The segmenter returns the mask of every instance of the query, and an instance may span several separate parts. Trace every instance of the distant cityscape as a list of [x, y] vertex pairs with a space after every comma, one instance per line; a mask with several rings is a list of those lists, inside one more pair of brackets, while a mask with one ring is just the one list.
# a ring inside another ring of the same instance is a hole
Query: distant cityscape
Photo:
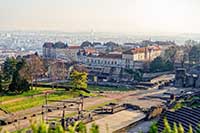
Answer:
[[106, 33], [96, 33], [90, 32], [80, 33], [76, 33], [54, 32], [49, 32], [45, 31], [41, 32], [17, 31], [1, 31], [0, 34], [0, 49], [1, 51], [0, 56], [0, 60], [4, 60], [7, 57], [21, 55], [30, 54], [36, 52], [38, 52], [41, 56], [42, 54], [42, 45], [46, 42], [57, 42], [61, 41], [73, 46], [73, 45], [80, 46], [82, 42], [86, 41], [97, 42], [103, 43], [111, 41], [116, 43], [120, 45], [123, 45], [127, 43], [135, 43], [139, 42], [143, 40], [152, 40], [156, 41], [157, 40], [164, 41], [168, 40], [175, 41], [177, 45], [182, 45], [184, 44], [186, 40], [188, 40], [192, 39], [197, 40], [200, 35], [196, 34], [187, 35], [189, 34], [172, 35], [168, 36], [169, 35], [154, 35], [150, 36], [142, 34], [128, 34]]

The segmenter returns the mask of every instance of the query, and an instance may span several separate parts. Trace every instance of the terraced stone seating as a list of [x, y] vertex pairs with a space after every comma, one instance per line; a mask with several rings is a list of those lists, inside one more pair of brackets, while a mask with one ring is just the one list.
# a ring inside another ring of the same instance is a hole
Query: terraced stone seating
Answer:
[[200, 107], [196, 108], [183, 107], [183, 108], [177, 110], [173, 112], [174, 111], [165, 111], [161, 116], [158, 122], [158, 131], [161, 132], [164, 130], [164, 125], [163, 121], [165, 117], [166, 117], [171, 127], [173, 127], [174, 122], [178, 125], [180, 123], [181, 123], [183, 127], [185, 132], [188, 132], [190, 124], [192, 126], [193, 130], [194, 133], [197, 132], [198, 125], [200, 124]]

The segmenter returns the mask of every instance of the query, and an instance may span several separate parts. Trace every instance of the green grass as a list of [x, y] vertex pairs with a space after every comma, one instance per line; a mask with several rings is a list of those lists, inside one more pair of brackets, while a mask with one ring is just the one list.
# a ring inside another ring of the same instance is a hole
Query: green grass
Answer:
[[[6, 104], [4, 105], [0, 105], [0, 109], [1, 108], [9, 112], [14, 112], [30, 108], [37, 106], [43, 105], [45, 101], [45, 96], [36, 96], [38, 97], [28, 98], [25, 100], [15, 102]], [[64, 92], [60, 92], [60, 93], [53, 94], [49, 94], [48, 99], [51, 100], [59, 100], [66, 99], [74, 97], [74, 96], [73, 92], [72, 94]]]
[[[0, 97], [0, 102], [3, 101], [12, 100], [18, 98], [26, 97], [36, 95], [41, 94], [44, 92], [42, 91], [48, 90], [52, 90], [52, 88], [43, 87], [39, 87], [35, 88], [34, 86], [33, 90], [30, 90], [26, 92], [24, 92], [20, 94], [16, 94], [10, 93], [4, 94], [4, 95]], [[58, 90], [64, 90], [59, 88], [57, 89], [53, 89], [57, 91]]]
[[125, 87], [107, 87], [95, 85], [89, 85], [88, 88], [88, 90], [93, 91], [130, 91], [134, 89], [129, 89]]
[[[25, 100], [23, 100], [11, 103], [0, 105], [0, 109], [1, 108], [9, 112], [14, 112], [27, 109], [30, 108], [43, 105], [45, 102], [45, 96], [43, 95], [44, 96], [39, 96], [30, 98], [30, 97]], [[67, 99], [75, 97], [77, 97], [80, 95], [78, 94], [86, 95], [86, 93], [81, 91], [77, 92], [61, 91], [57, 91], [57, 92], [53, 94], [49, 94], [48, 96], [48, 100], [60, 100]], [[94, 96], [94, 94], [87, 94], [87, 96]]]
[[0, 101], [5, 101], [14, 99], [23, 97], [30, 96], [34, 95], [41, 94], [41, 91], [37, 90], [30, 90], [30, 91], [19, 94], [14, 94], [8, 93], [10, 94], [4, 94], [4, 95], [0, 97]]

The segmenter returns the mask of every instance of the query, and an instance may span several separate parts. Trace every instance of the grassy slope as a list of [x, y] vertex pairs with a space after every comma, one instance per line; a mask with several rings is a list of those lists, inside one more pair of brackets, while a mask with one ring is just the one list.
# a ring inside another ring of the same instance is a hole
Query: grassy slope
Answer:
[[[45, 100], [44, 96], [38, 96], [36, 97], [28, 98], [25, 100], [18, 101], [10, 103], [4, 105], [0, 105], [0, 109], [1, 108], [9, 112], [14, 112], [30, 108], [42, 105], [44, 104]], [[23, 98], [27, 96], [31, 96], [39, 94], [42, 94], [42, 91], [47, 90], [52, 90], [51, 88], [47, 88], [37, 87], [37, 89], [31, 90], [18, 95], [6, 95], [1, 97], [0, 100], [1, 101], [12, 100], [18, 98]], [[70, 93], [70, 92], [63, 91], [63, 90], [58, 88], [57, 91], [59, 93], [53, 94], [49, 94], [48, 99], [55, 100], [60, 100], [67, 99], [75, 97], [79, 95], [77, 92]], [[123, 88], [111, 87], [93, 86], [88, 86], [88, 89], [92, 91], [127, 91], [131, 89]], [[84, 95], [91, 96], [95, 96], [92, 94], [88, 94], [84, 92], [80, 92]]]
[[0, 97], [0, 102], [3, 101], [12, 100], [18, 98], [29, 96], [37, 95], [38, 94], [42, 94], [42, 91], [49, 90], [51, 90], [51, 88], [45, 88], [37, 87], [37, 90], [35, 87], [34, 89], [27, 92], [24, 92], [20, 94], [11, 94], [13, 93], [8, 94], [4, 94], [4, 95]]
[[[25, 100], [23, 100], [19, 101], [6, 104], [2, 105], [0, 105], [0, 109], [1, 108], [7, 111], [11, 112], [15, 112], [21, 110], [27, 109], [30, 108], [44, 104], [45, 100], [45, 97], [43, 96], [36, 96], [38, 97], [28, 98]], [[50, 94], [48, 97], [48, 99], [54, 100], [58, 100], [71, 98], [75, 95], [71, 94], [68, 94], [63, 92], [62, 93]]]
[[[15, 99], [16, 98], [25, 97], [26, 99], [27, 100], [22, 100], [5, 104], [1, 105], [0, 103], [0, 108], [1, 108], [9, 112], [14, 112], [30, 108], [38, 106], [43, 105], [45, 101], [45, 96], [43, 95], [33, 97], [29, 98], [31, 97], [26, 98], [26, 96], [31, 96], [33, 93], [33, 95], [37, 94], [41, 94], [43, 90], [49, 90], [49, 88], [39, 88], [35, 91], [32, 91], [24, 93], [19, 95], [11, 96], [3, 96], [2, 99], [7, 100]], [[93, 94], [87, 94], [84, 92], [67, 92], [59, 89], [59, 90], [55, 91], [57, 92], [53, 94], [49, 94], [48, 97], [49, 100], [60, 100], [67, 99], [79, 96], [80, 93], [84, 95], [93, 96]]]

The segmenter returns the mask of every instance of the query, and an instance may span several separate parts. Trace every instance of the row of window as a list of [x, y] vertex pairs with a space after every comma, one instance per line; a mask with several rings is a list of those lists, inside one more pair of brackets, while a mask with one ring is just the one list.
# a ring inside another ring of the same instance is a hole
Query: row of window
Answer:
[[101, 64], [106, 64], [113, 65], [117, 65], [117, 61], [113, 61], [101, 60], [97, 59], [99, 60], [91, 59], [92, 60], [88, 59], [87, 58], [87, 63]]

